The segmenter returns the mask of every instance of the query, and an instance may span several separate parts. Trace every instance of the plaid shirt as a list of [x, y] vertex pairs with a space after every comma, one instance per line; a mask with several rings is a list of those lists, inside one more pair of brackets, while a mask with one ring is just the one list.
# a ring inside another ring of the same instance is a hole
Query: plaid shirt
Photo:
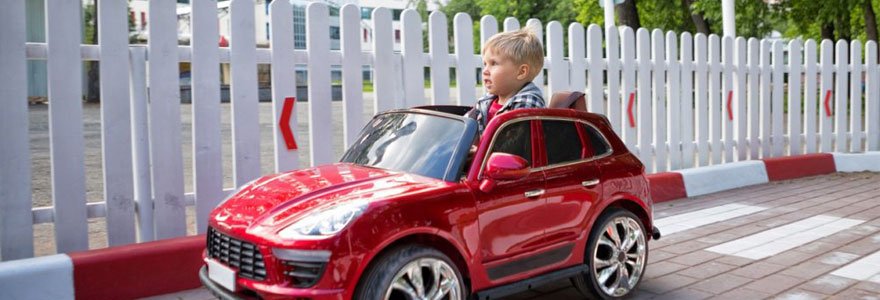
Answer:
[[[496, 112], [495, 116], [511, 110], [529, 108], [541, 108], [545, 107], [542, 90], [531, 82], [529, 82], [518, 92], [513, 96]], [[478, 123], [480, 133], [484, 130], [488, 122], [488, 112], [493, 102], [499, 96], [491, 94], [485, 94], [482, 98], [478, 99], [476, 104], [472, 110], [467, 115], [474, 117]]]

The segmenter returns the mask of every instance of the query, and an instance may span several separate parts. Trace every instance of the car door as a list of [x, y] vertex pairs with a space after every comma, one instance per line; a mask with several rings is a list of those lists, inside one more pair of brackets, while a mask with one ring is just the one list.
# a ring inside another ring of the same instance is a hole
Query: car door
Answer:
[[500, 264], [513, 261], [541, 245], [544, 231], [540, 210], [544, 204], [541, 196], [526, 197], [527, 192], [535, 192], [543, 189], [543, 172], [535, 166], [537, 150], [534, 141], [532, 124], [538, 121], [524, 120], [512, 120], [498, 128], [494, 135], [483, 163], [483, 169], [491, 153], [502, 152], [521, 156], [530, 162], [530, 173], [523, 178], [509, 181], [497, 181], [495, 187], [488, 193], [477, 189], [474, 193], [476, 197], [480, 232], [480, 248], [483, 264], [489, 264], [490, 277], [506, 276], [504, 274], [491, 272], [493, 262]]
[[545, 197], [546, 205], [544, 210], [546, 222], [546, 230], [545, 235], [548, 245], [572, 243], [583, 234], [585, 225], [590, 208], [597, 202], [601, 194], [600, 170], [595, 160], [595, 154], [591, 146], [585, 124], [576, 121], [559, 119], [561, 120], [542, 120], [540, 125], [543, 136], [543, 145], [547, 164], [544, 168], [545, 180]]

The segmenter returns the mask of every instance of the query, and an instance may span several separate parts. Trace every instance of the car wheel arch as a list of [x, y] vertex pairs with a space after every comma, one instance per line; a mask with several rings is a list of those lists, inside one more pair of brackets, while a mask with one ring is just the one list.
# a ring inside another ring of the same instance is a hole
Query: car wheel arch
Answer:
[[373, 265], [377, 259], [388, 253], [393, 251], [398, 248], [408, 245], [420, 245], [436, 249], [451, 259], [461, 274], [464, 278], [466, 289], [470, 292], [470, 279], [471, 275], [466, 258], [463, 254], [462, 250], [448, 239], [437, 232], [432, 232], [416, 231], [408, 234], [401, 235], [380, 246], [371, 256], [367, 258], [367, 262], [358, 273], [358, 279], [355, 283], [360, 284], [361, 278]]
[[647, 236], [651, 236], [652, 230], [652, 220], [650, 215], [644, 207], [639, 201], [626, 197], [619, 197], [612, 200], [601, 210], [601, 213], [596, 214], [594, 219], [592, 221], [590, 230], [592, 230], [593, 222], [612, 208], [619, 208], [624, 209], [633, 213], [638, 217], [648, 232]]

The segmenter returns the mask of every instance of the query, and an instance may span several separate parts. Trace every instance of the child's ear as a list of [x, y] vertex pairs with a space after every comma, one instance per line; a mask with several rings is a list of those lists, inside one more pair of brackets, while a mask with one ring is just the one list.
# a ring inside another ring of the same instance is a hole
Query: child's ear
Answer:
[[531, 71], [529, 65], [527, 64], [522, 64], [518, 67], [516, 77], [519, 80], [526, 80]]

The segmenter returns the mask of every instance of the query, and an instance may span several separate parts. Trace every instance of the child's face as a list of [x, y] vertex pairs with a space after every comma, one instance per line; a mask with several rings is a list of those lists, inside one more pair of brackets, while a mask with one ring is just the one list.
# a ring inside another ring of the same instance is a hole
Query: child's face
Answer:
[[518, 91], [527, 80], [528, 68], [526, 64], [517, 65], [510, 59], [504, 56], [497, 54], [491, 49], [486, 49], [482, 57], [483, 61], [483, 67], [482, 71], [483, 79], [483, 84], [489, 94], [507, 97]]

